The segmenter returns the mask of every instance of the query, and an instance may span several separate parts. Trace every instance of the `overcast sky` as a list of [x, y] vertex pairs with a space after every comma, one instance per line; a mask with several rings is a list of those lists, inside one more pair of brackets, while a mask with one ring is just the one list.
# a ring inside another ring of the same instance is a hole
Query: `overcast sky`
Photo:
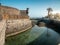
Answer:
[[0, 0], [0, 1], [2, 4], [3, 5], [14, 7], [20, 10], [26, 10], [24, 9], [29, 8], [29, 16], [32, 17], [43, 17], [47, 15], [47, 10], [45, 10], [49, 7], [50, 7], [55, 11], [60, 11], [60, 0]]

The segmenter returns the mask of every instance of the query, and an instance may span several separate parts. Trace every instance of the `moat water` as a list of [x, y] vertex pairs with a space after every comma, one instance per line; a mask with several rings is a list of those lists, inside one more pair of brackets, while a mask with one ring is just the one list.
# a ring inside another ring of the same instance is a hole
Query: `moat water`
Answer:
[[29, 30], [17, 35], [6, 38], [6, 40], [5, 45], [58, 45], [60, 42], [60, 34], [49, 28], [45, 27], [39, 27], [36, 25], [30, 29]]

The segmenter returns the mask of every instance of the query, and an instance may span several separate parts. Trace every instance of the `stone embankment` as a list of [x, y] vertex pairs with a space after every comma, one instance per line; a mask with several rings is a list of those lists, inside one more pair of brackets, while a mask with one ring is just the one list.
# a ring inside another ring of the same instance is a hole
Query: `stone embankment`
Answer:
[[1, 22], [0, 20], [0, 45], [4, 45], [5, 41], [5, 35], [6, 25], [6, 21], [2, 20]]
[[0, 21], [0, 45], [4, 45], [5, 41], [5, 35], [7, 37], [15, 35], [25, 31], [31, 28], [32, 26], [31, 20], [27, 19], [22, 19], [18, 20], [4, 20]]
[[31, 20], [27, 19], [22, 19], [18, 20], [7, 20], [6, 23], [7, 27], [6, 28], [6, 37], [18, 34], [19, 33], [23, 32], [32, 27]]

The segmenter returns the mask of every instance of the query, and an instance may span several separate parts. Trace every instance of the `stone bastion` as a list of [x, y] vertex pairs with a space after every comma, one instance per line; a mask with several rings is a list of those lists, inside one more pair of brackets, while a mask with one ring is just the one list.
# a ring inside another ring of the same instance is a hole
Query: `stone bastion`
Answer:
[[[25, 10], [19, 10], [15, 8], [7, 6], [4, 6], [0, 5], [0, 43], [2, 42], [2, 44], [1, 43], [0, 45], [2, 45], [4, 44], [5, 36], [8, 37], [9, 36], [16, 35], [17, 34], [25, 31], [32, 27], [32, 24], [30, 19], [28, 15], [28, 8]], [[1, 33], [1, 31], [2, 31], [2, 32]]]

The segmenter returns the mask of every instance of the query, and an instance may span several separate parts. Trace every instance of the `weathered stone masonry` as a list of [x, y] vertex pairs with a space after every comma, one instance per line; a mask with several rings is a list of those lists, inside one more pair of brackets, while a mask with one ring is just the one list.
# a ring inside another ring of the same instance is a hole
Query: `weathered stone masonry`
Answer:
[[6, 22], [7, 21], [3, 20], [1, 21], [0, 22], [0, 45], [4, 45], [5, 41], [5, 34], [6, 26]]
[[[19, 10], [15, 8], [9, 7], [8, 6], [2, 6], [2, 5], [0, 5], [0, 22], [2, 22], [2, 23], [0, 23], [0, 25], [3, 23], [6, 23], [4, 25], [0, 26], [0, 45], [4, 45], [5, 36], [7, 37], [12, 35], [15, 34], [15, 32], [17, 32], [16, 35], [18, 32], [22, 32], [25, 31], [27, 29], [32, 27], [31, 20], [29, 19], [29, 16], [28, 16], [28, 8], [26, 10]], [[3, 19], [5, 22], [2, 22]], [[6, 35], [5, 35], [5, 32], [6, 32]], [[3, 32], [1, 33], [1, 31]], [[12, 34], [10, 35], [10, 34]], [[7, 35], [9, 35], [7, 36]], [[3, 36], [1, 37], [1, 36]], [[2, 27], [3, 26], [3, 27]], [[3, 28], [3, 29], [2, 28]], [[2, 29], [2, 30], [1, 30]], [[24, 30], [25, 29], [25, 30]], [[2, 37], [3, 37], [3, 38]], [[2, 40], [1, 40], [2, 39]], [[1, 42], [2, 42], [2, 43]]]

